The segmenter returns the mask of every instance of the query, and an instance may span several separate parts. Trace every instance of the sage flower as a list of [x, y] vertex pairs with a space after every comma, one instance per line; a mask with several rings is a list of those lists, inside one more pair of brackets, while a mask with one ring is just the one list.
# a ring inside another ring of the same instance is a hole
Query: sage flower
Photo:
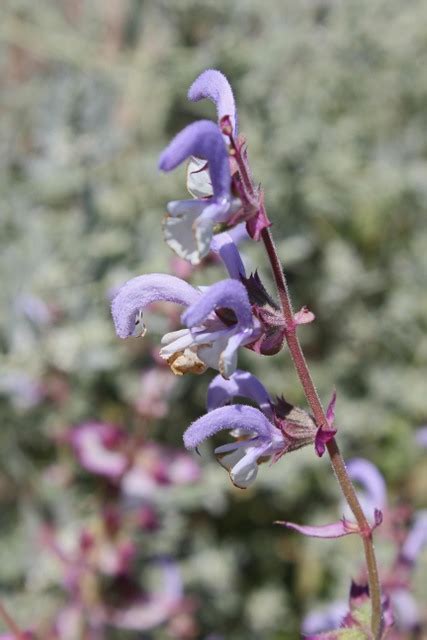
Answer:
[[[184, 433], [184, 444], [189, 449], [197, 449], [202, 442], [222, 430], [228, 430], [238, 440], [218, 447], [214, 451], [219, 463], [228, 470], [233, 484], [240, 488], [248, 488], [256, 478], [259, 463], [269, 460], [272, 464], [285, 454], [307, 445], [315, 443], [318, 430], [313, 418], [305, 411], [288, 403], [282, 398], [274, 402], [261, 382], [254, 376], [245, 371], [237, 370], [227, 381], [218, 376], [210, 384], [207, 397], [208, 413], [194, 422]], [[237, 397], [246, 399], [255, 403], [258, 408], [242, 404], [227, 404]]]
[[146, 332], [142, 320], [142, 312], [150, 304], [157, 301], [171, 301], [186, 307], [181, 319], [185, 328], [165, 334], [161, 340], [162, 346], [160, 356], [167, 361], [173, 372], [178, 375], [190, 372], [195, 373], [203, 373], [209, 366], [219, 370], [224, 377], [229, 377], [236, 368], [238, 348], [254, 341], [259, 332], [257, 323], [253, 316], [247, 292], [243, 284], [234, 279], [223, 280], [201, 290], [176, 277], [165, 274], [148, 274], [131, 279], [120, 289], [112, 303], [112, 313], [118, 337], [125, 338], [134, 335], [136, 326], [140, 326], [142, 335]]
[[188, 158], [196, 157], [190, 175], [198, 173], [207, 164], [210, 179], [201, 186], [196, 182], [194, 199], [172, 201], [168, 203], [167, 208], [169, 214], [164, 221], [163, 229], [166, 242], [179, 256], [188, 260], [193, 264], [198, 264], [209, 252], [215, 226], [228, 221], [241, 206], [240, 201], [231, 195], [231, 176], [227, 148], [220, 130], [216, 124], [207, 120], [201, 120], [188, 125], [175, 137], [161, 155], [159, 162], [159, 168], [164, 171], [169, 171], [175, 168]]

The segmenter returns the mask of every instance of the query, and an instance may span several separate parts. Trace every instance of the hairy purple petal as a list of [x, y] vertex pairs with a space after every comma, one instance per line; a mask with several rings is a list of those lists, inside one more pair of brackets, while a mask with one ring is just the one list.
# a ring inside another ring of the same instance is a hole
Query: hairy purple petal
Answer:
[[234, 279], [227, 279], [214, 284], [204, 291], [203, 295], [182, 314], [182, 321], [187, 327], [192, 328], [202, 323], [209, 315], [213, 310], [221, 308], [225, 308], [233, 310], [236, 316], [238, 324], [241, 329], [253, 329], [253, 321], [251, 307], [246, 290], [243, 284]]
[[207, 399], [207, 410], [211, 411], [226, 404], [235, 397], [243, 397], [255, 401], [266, 416], [271, 419], [272, 415], [271, 400], [270, 396], [264, 386], [256, 377], [247, 371], [237, 370], [227, 381], [220, 375], [215, 377], [209, 385]]
[[334, 602], [326, 608], [319, 610], [315, 610], [306, 615], [302, 624], [302, 634], [314, 634], [318, 633], [339, 627], [348, 610], [348, 603], [342, 602]]
[[306, 536], [322, 538], [336, 538], [360, 532], [357, 525], [350, 522], [344, 518], [336, 523], [316, 526], [299, 525], [295, 523], [284, 521], [278, 521], [275, 523], [294, 530]]
[[126, 338], [132, 335], [134, 330], [136, 317], [147, 305], [157, 301], [168, 301], [187, 306], [196, 303], [201, 295], [199, 291], [181, 279], [167, 274], [148, 274], [133, 278], [123, 285], [112, 302], [112, 313], [117, 335], [121, 338]]
[[229, 273], [230, 277], [239, 280], [241, 276], [245, 276], [245, 268], [238, 249], [230, 234], [226, 232], [223, 232], [213, 237], [211, 244], [211, 249], [220, 256]]
[[215, 198], [221, 198], [230, 199], [230, 188], [231, 180], [227, 149], [220, 131], [216, 124], [208, 120], [200, 120], [189, 125], [179, 132], [162, 153], [159, 162], [159, 168], [164, 171], [169, 171], [175, 168], [190, 156], [195, 156], [208, 161], [209, 171]]
[[387, 493], [385, 481], [376, 467], [370, 462], [362, 458], [353, 458], [347, 464], [348, 472], [352, 480], [360, 484], [366, 493], [366, 497], [372, 507], [384, 508], [387, 503]]
[[215, 104], [217, 111], [218, 122], [225, 116], [229, 116], [232, 124], [234, 134], [237, 135], [237, 115], [233, 93], [230, 85], [226, 77], [219, 70], [208, 69], [201, 73], [191, 86], [188, 92], [188, 98], [192, 101], [198, 101], [204, 99], [209, 99]]
[[416, 515], [415, 522], [404, 543], [399, 557], [405, 562], [412, 565], [416, 560], [422, 549], [427, 543], [427, 510], [421, 510]]
[[270, 440], [272, 432], [274, 428], [261, 411], [252, 407], [244, 405], [232, 405], [229, 406], [217, 408], [193, 422], [184, 434], [184, 443], [187, 449], [195, 449], [205, 440], [222, 430], [228, 429], [230, 430], [239, 429], [249, 433], [255, 433], [260, 437]]

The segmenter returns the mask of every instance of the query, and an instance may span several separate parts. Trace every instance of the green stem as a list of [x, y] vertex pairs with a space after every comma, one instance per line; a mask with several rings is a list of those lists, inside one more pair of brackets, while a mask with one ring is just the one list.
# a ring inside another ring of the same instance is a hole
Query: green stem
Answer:
[[[328, 422], [299, 341], [296, 331], [293, 309], [285, 275], [270, 230], [266, 227], [262, 232], [262, 239], [268, 255], [276, 285], [284, 319], [288, 328], [286, 332], [286, 339], [289, 350], [308, 403], [315, 419], [317, 426], [328, 428]], [[364, 548], [372, 607], [371, 626], [375, 640], [381, 638], [382, 624], [381, 589], [371, 530], [370, 526], [362, 509], [353, 485], [349, 476], [335, 437], [326, 444], [333, 469], [345, 498], [355, 518], [360, 530]]]

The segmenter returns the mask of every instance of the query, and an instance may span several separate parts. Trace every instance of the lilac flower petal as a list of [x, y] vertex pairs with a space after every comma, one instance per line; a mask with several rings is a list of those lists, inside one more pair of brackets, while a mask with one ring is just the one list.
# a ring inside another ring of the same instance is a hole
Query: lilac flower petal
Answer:
[[246, 228], [246, 224], [247, 223], [243, 222], [231, 228], [227, 232], [228, 234], [236, 245], [238, 245], [242, 242], [246, 241], [250, 239], [250, 237], [247, 232]]
[[253, 323], [251, 307], [246, 290], [243, 284], [233, 279], [228, 279], [216, 283], [208, 288], [199, 299], [182, 314], [182, 320], [190, 329], [202, 323], [209, 315], [213, 310], [221, 308], [225, 308], [233, 310], [236, 316], [238, 324], [241, 329], [253, 329]]
[[227, 269], [230, 277], [239, 280], [241, 275], [245, 277], [246, 274], [244, 265], [238, 249], [230, 234], [226, 232], [223, 232], [213, 237], [211, 244], [211, 250], [219, 255]]
[[82, 467], [91, 473], [98, 474], [113, 479], [119, 478], [125, 471], [127, 464], [127, 458], [121, 451], [115, 451], [112, 447], [108, 447], [107, 442], [113, 443], [119, 440], [121, 436], [120, 431], [111, 424], [95, 423], [85, 423], [73, 429], [70, 434], [70, 441]]
[[339, 627], [348, 610], [348, 603], [342, 602], [336, 602], [321, 610], [315, 610], [306, 615], [302, 624], [302, 634], [314, 634], [318, 633]]
[[327, 420], [330, 427], [331, 426], [332, 427], [335, 420], [335, 411], [336, 401], [337, 395], [336, 390], [334, 390], [330, 401], [327, 408], [326, 415]]
[[209, 164], [209, 172], [215, 198], [223, 198], [230, 199], [230, 189], [231, 179], [227, 149], [220, 131], [216, 124], [208, 120], [200, 120], [189, 125], [176, 135], [160, 156], [159, 168], [164, 171], [169, 171], [175, 168], [190, 156], [194, 156], [207, 160]]
[[427, 448], [427, 426], [426, 426], [419, 428], [416, 432], [415, 437], [417, 444], [424, 448]]
[[196, 303], [201, 295], [199, 291], [184, 281], [174, 276], [163, 274], [149, 274], [135, 277], [122, 286], [112, 303], [112, 313], [117, 335], [122, 338], [126, 338], [132, 335], [135, 327], [135, 321], [138, 313], [151, 303], [163, 300], [186, 306]]
[[255, 401], [261, 410], [270, 420], [272, 417], [271, 398], [264, 386], [256, 377], [247, 371], [237, 370], [227, 381], [220, 375], [216, 376], [209, 385], [207, 397], [207, 410], [211, 411], [226, 404], [231, 400], [239, 396]]
[[197, 101], [208, 98], [215, 104], [217, 111], [217, 117], [219, 122], [225, 116], [229, 116], [231, 121], [234, 135], [237, 135], [237, 115], [233, 93], [230, 85], [226, 77], [219, 70], [208, 69], [198, 76], [191, 86], [188, 92], [188, 98], [192, 101]]
[[278, 521], [275, 523], [294, 530], [304, 535], [312, 537], [323, 538], [336, 538], [360, 532], [356, 524], [349, 522], [344, 518], [336, 523], [316, 526], [312, 526], [298, 525], [298, 524], [285, 521]]
[[255, 408], [244, 405], [232, 405], [229, 406], [217, 408], [193, 422], [184, 433], [184, 443], [187, 449], [195, 449], [205, 440], [222, 430], [227, 430], [240, 429], [247, 433], [255, 433], [259, 436], [266, 439], [271, 440], [271, 433], [274, 428], [261, 411]]
[[383, 509], [387, 504], [387, 491], [385, 482], [382, 476], [376, 467], [370, 462], [362, 458], [353, 458], [347, 464], [348, 472], [352, 480], [360, 484], [363, 488], [366, 494], [365, 499], [368, 501], [372, 512], [375, 507]]
[[410, 564], [414, 564], [423, 547], [427, 544], [427, 510], [423, 510], [416, 513], [415, 522], [410, 531], [402, 547], [400, 555], [401, 560]]
[[392, 607], [396, 615], [396, 622], [398, 629], [408, 632], [413, 632], [418, 629], [421, 621], [419, 609], [416, 600], [408, 590], [404, 588], [398, 588], [391, 591], [390, 596]]

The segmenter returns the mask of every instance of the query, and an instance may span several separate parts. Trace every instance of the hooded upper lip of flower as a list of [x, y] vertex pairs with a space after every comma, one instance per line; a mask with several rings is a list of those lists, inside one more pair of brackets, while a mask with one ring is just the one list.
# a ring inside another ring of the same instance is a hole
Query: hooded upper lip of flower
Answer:
[[[182, 374], [187, 372], [202, 373], [209, 366], [218, 369], [224, 377], [229, 377], [236, 368], [237, 348], [253, 341], [257, 335], [258, 329], [244, 285], [236, 279], [223, 280], [201, 290], [174, 276], [163, 274], [148, 274], [131, 279], [120, 289], [112, 303], [112, 314], [118, 336], [124, 338], [134, 335], [136, 322], [142, 322], [142, 310], [150, 304], [157, 301], [170, 301], [187, 307], [180, 319], [187, 328], [167, 334], [162, 339], [161, 357], [168, 361], [175, 374]], [[224, 310], [232, 311], [224, 315]]]
[[[164, 221], [164, 231], [166, 242], [180, 256], [197, 265], [208, 252], [212, 241], [215, 224], [227, 222], [241, 207], [240, 199], [231, 196], [231, 178], [228, 151], [224, 137], [218, 125], [208, 120], [200, 120], [189, 125], [178, 133], [161, 155], [159, 162], [159, 168], [164, 171], [171, 171], [188, 158], [192, 158], [188, 179], [188, 189], [195, 195], [195, 199], [169, 202], [167, 207], [169, 215]], [[217, 70], [207, 70], [200, 75], [190, 88], [188, 95], [189, 99], [195, 101], [207, 98], [213, 101], [217, 107], [218, 119], [228, 116], [235, 132], [237, 118], [232, 90], [225, 76]]]
[[[286, 449], [287, 441], [282, 432], [272, 422], [273, 416], [272, 401], [267, 391], [259, 380], [248, 372], [237, 370], [229, 380], [225, 380], [218, 376], [210, 383], [207, 401], [208, 413], [197, 420], [184, 433], [184, 445], [189, 449], [195, 449], [205, 440], [221, 430], [230, 429], [240, 439], [235, 442], [217, 447], [215, 451], [222, 465], [229, 471], [232, 482], [239, 488], [247, 488], [256, 478], [258, 464], [261, 458], [274, 458]], [[260, 408], [244, 405], [224, 405], [237, 396], [246, 398], [255, 402]]]

